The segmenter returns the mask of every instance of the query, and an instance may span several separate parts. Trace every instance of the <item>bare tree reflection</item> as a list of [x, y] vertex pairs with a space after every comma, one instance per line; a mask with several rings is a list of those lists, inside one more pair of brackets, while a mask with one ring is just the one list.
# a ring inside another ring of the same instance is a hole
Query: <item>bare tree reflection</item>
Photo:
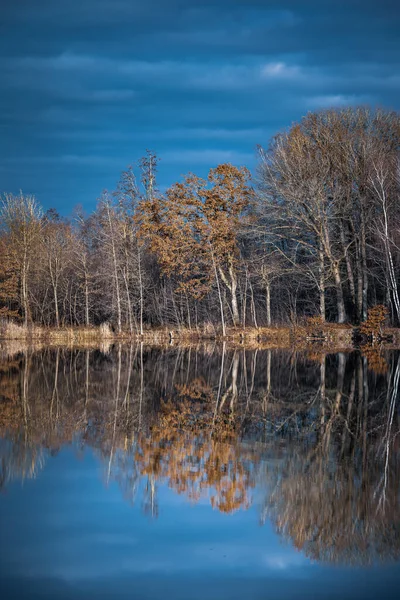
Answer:
[[379, 357], [359, 353], [328, 355], [318, 346], [309, 355], [270, 350], [254, 352], [211, 347], [198, 352], [190, 348], [151, 349], [141, 345], [118, 345], [111, 351], [51, 349], [8, 356], [0, 365], [0, 485], [3, 490], [13, 481], [36, 476], [50, 454], [55, 454], [64, 444], [72, 442], [77, 451], [89, 445], [103, 463], [105, 482], [117, 481], [127, 502], [138, 502], [152, 519], [163, 511], [158, 491], [165, 484], [192, 502], [207, 501], [223, 514], [246, 509], [262, 496], [260, 522], [271, 519], [280, 534], [312, 558], [332, 562], [367, 562], [400, 555], [400, 519], [398, 498], [400, 477], [399, 444], [399, 407], [400, 355], [379, 353]]

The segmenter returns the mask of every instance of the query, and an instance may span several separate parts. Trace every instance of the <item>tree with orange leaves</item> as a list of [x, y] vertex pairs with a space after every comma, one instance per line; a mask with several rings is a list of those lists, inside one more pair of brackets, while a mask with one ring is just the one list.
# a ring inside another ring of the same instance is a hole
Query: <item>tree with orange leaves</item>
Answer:
[[142, 202], [140, 208], [141, 231], [150, 241], [150, 249], [156, 254], [165, 275], [179, 277], [177, 290], [198, 298], [208, 293], [214, 279], [218, 291], [223, 332], [225, 334], [225, 321], [221, 281], [229, 293], [233, 325], [239, 325], [239, 313], [237, 293], [238, 281], [237, 269], [240, 259], [238, 236], [240, 227], [251, 198], [250, 172], [244, 167], [239, 168], [229, 164], [222, 164], [211, 170], [206, 181], [189, 173], [182, 183], [177, 183], [167, 190], [166, 195], [149, 198]]

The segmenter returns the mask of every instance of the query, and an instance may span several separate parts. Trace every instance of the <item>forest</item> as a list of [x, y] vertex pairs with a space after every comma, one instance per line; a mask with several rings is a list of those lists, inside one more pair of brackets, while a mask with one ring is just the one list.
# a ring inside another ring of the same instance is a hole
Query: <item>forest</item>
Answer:
[[123, 171], [115, 191], [103, 191], [93, 214], [86, 214], [81, 207], [75, 207], [68, 218], [61, 217], [55, 209], [44, 211], [33, 195], [4, 193], [0, 202], [0, 318], [27, 326], [33, 323], [46, 327], [97, 326], [106, 323], [117, 333], [141, 334], [151, 328], [170, 327], [218, 331], [224, 334], [227, 327], [256, 327], [297, 323], [314, 315], [328, 322], [359, 324], [366, 319], [368, 309], [375, 305], [386, 305], [392, 326], [400, 326], [399, 264], [400, 260], [400, 113], [365, 107], [354, 107], [310, 113], [257, 148], [257, 165], [253, 174], [246, 168], [223, 163], [210, 170], [206, 180], [191, 173], [162, 192], [157, 185], [158, 157], [149, 150], [137, 164]]

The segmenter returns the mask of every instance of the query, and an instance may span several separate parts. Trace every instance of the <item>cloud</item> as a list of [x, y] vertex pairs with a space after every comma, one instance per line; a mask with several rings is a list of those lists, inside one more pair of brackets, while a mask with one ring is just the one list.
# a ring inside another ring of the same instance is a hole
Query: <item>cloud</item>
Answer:
[[293, 78], [298, 77], [301, 73], [299, 66], [290, 66], [283, 62], [271, 62], [262, 66], [261, 71], [262, 77], [267, 78]]
[[[310, 90], [310, 106], [320, 98], [332, 96], [338, 106], [341, 97], [345, 98], [371, 97], [370, 91], [378, 89], [400, 90], [400, 78], [397, 73], [383, 64], [373, 63], [348, 62], [345, 67], [341, 65], [318, 66], [307, 63], [305, 55], [292, 56], [289, 61], [276, 54], [268, 61], [255, 57], [243, 57], [240, 63], [220, 60], [206, 61], [197, 59], [177, 60], [166, 59], [158, 60], [141, 60], [118, 56], [94, 55], [65, 51], [58, 55], [48, 56], [26, 56], [0, 60], [0, 73], [9, 87], [28, 89], [37, 93], [41, 92], [67, 100], [87, 102], [124, 102], [154, 90], [164, 90], [174, 94], [215, 92], [227, 94], [233, 92], [250, 94], [270, 91], [273, 83], [275, 92], [297, 89], [302, 92], [306, 89]], [[363, 89], [362, 93], [354, 92], [354, 88]]]
[[107, 80], [122, 87], [131, 85], [161, 88], [226, 91], [255, 89], [272, 81], [280, 82], [312, 79], [316, 74], [299, 66], [279, 59], [266, 62], [259, 58], [251, 58], [243, 59], [240, 64], [229, 61], [169, 60], [140, 60], [100, 55], [94, 56], [66, 51], [56, 56], [38, 57], [29, 56], [17, 57], [0, 61], [0, 66], [9, 82], [24, 87], [41, 87], [45, 89], [56, 88], [55, 83], [61, 81], [64, 93], [71, 95], [65, 82], [72, 82], [72, 87], [76, 88], [78, 84], [87, 86]]
[[[254, 144], [267, 135], [266, 131], [261, 128], [236, 129], [212, 128], [191, 128], [187, 128], [165, 129], [160, 131], [156, 129], [145, 128], [141, 131], [135, 131], [134, 136], [136, 140], [140, 140], [144, 143], [151, 141], [163, 142], [190, 141], [194, 142], [208, 140], [215, 140], [229, 142], [242, 142], [249, 141]], [[42, 137], [46, 137], [54, 139], [58, 138], [66, 140], [79, 140], [83, 141], [90, 140], [97, 142], [111, 141], [128, 142], [132, 140], [133, 135], [132, 131], [103, 127], [101, 129], [89, 128], [83, 126], [75, 129], [68, 128], [66, 129], [62, 128], [43, 131]]]
[[228, 150], [208, 149], [204, 149], [202, 150], [168, 150], [161, 156], [163, 163], [174, 164], [179, 164], [186, 165], [188, 164], [216, 166], [217, 164], [229, 162], [238, 165], [244, 165], [255, 159], [253, 154]]
[[2, 64], [11, 66], [13, 68], [19, 68], [23, 70], [33, 70], [37, 71], [52, 70], [74, 71], [79, 70], [91, 70], [103, 69], [106, 65], [110, 67], [113, 62], [100, 57], [96, 57], [85, 55], [80, 55], [67, 51], [58, 55], [52, 56], [27, 56], [8, 59], [7, 61], [3, 59]]
[[[291, 569], [298, 567], [304, 567], [310, 564], [307, 558], [303, 554], [299, 553], [298, 554], [289, 552], [284, 553], [282, 552], [278, 553], [276, 552], [269, 555], [264, 555], [262, 559], [265, 565], [269, 569], [279, 571]], [[296, 574], [298, 575], [298, 571]]]
[[9, 81], [23, 87], [40, 87], [51, 90], [57, 80], [63, 82], [64, 93], [68, 95], [68, 87], [64, 84], [72, 78], [74, 88], [79, 81], [88, 84], [94, 81], [98, 82], [105, 78], [125, 84], [132, 82], [153, 87], [172, 87], [219, 90], [241, 88], [251, 86], [259, 82], [260, 65], [251, 63], [238, 65], [212, 62], [160, 60], [152, 61], [86, 55], [65, 52], [57, 56], [41, 57], [21, 57], [2, 61], [0, 65], [5, 71]]
[[355, 105], [361, 105], [366, 104], [371, 101], [371, 96], [364, 96], [336, 94], [329, 94], [325, 95], [319, 95], [310, 97], [305, 99], [305, 105], [307, 108], [314, 109], [336, 107], [350, 106]]

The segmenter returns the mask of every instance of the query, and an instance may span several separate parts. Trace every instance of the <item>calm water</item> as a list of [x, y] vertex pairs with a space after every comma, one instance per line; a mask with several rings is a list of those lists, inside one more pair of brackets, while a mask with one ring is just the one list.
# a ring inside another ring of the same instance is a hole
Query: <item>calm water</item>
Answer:
[[399, 497], [400, 467], [399, 405], [400, 354], [379, 352], [327, 355], [318, 352], [296, 354], [280, 351], [232, 351], [221, 348], [155, 350], [140, 346], [95, 350], [52, 350], [2, 355], [0, 362], [0, 432], [1, 598], [177, 598], [181, 599], [266, 598], [395, 598], [400, 588], [400, 522]]

